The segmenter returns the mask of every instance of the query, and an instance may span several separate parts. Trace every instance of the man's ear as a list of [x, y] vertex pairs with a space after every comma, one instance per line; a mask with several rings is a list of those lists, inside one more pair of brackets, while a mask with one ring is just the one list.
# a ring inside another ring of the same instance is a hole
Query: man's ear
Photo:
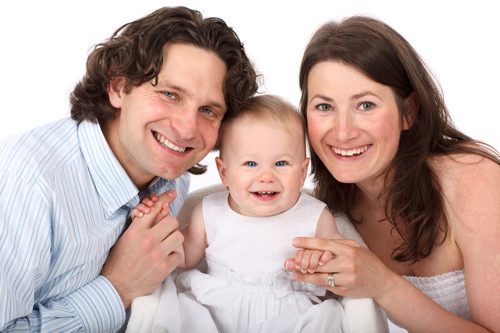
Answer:
[[228, 186], [227, 170], [225, 166], [225, 164], [221, 157], [216, 157], [215, 160], [217, 168], [220, 178], [222, 182], [225, 187], [229, 187]]
[[110, 102], [111, 105], [115, 108], [120, 109], [122, 106], [122, 98], [124, 94], [124, 90], [125, 84], [126, 81], [124, 77], [116, 77], [110, 81], [108, 88], [108, 94]]
[[414, 91], [406, 98], [405, 102], [409, 110], [408, 117], [404, 119], [403, 129], [406, 130], [410, 129], [412, 127], [415, 120], [417, 116], [419, 108], [420, 107], [418, 97]]
[[310, 158], [306, 157], [302, 163], [301, 170], [301, 187], [304, 185], [307, 175]]

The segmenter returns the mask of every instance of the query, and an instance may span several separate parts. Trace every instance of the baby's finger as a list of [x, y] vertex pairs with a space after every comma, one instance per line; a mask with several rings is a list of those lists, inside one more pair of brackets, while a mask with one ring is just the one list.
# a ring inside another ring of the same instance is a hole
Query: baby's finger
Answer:
[[155, 201], [154, 201], [149, 198], [144, 198], [141, 202], [141, 204], [146, 205], [148, 207], [152, 207], [154, 205]]
[[143, 212], [136, 208], [134, 208], [131, 212], [131, 218], [133, 219], [137, 217], [141, 217], [145, 214]]
[[301, 265], [299, 270], [303, 273], [307, 273], [309, 268], [310, 259], [313, 251], [307, 250], [303, 252], [302, 258]]
[[301, 266], [302, 260], [303, 255], [305, 250], [297, 250], [294, 259], [295, 269], [299, 270]]
[[321, 258], [322, 252], [320, 251], [311, 251], [311, 253], [308, 270], [306, 270], [310, 273], [314, 273], [316, 270], [319, 264], [320, 256]]
[[334, 257], [331, 251], [324, 251], [321, 255], [321, 257], [319, 261], [319, 265], [321, 266], [325, 264]]
[[136, 210], [137, 209], [143, 213], [146, 214], [150, 212], [152, 206], [149, 206], [145, 204], [141, 203], [140, 203], [136, 206]]

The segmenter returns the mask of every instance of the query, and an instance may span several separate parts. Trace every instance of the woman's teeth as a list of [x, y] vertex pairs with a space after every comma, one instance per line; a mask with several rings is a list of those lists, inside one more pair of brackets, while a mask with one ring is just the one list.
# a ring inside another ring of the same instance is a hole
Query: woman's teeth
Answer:
[[333, 151], [337, 154], [343, 156], [351, 156], [358, 155], [364, 152], [368, 149], [368, 145], [366, 145], [366, 146], [358, 148], [345, 150], [346, 149], [340, 149], [332, 147]]
[[169, 141], [164, 137], [158, 133], [156, 133], [155, 136], [156, 140], [162, 144], [164, 146], [178, 152], [184, 152], [186, 149], [186, 147], [182, 147], [175, 145]]

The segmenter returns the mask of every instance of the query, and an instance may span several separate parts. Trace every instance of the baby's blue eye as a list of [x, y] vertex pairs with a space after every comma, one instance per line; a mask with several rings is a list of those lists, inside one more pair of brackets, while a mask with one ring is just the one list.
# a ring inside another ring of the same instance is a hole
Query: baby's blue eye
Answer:
[[279, 167], [280, 166], [284, 166], [288, 164], [284, 161], [279, 161], [274, 164]]
[[247, 161], [249, 162], [245, 162], [245, 165], [250, 167], [254, 167], [257, 166], [257, 163], [252, 161]]

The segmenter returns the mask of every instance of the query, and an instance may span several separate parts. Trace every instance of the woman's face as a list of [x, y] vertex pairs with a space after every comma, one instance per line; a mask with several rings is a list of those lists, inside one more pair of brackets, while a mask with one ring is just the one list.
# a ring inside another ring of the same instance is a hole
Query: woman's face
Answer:
[[394, 94], [391, 88], [375, 82], [353, 67], [334, 61], [324, 61], [313, 66], [309, 74], [308, 84], [307, 116], [309, 137], [314, 150], [333, 176], [342, 183], [370, 184], [373, 179], [391, 162], [397, 151], [402, 128], [399, 113]]

